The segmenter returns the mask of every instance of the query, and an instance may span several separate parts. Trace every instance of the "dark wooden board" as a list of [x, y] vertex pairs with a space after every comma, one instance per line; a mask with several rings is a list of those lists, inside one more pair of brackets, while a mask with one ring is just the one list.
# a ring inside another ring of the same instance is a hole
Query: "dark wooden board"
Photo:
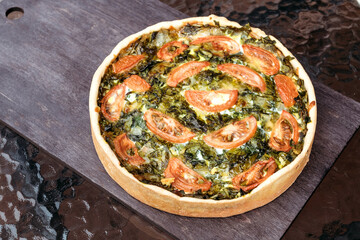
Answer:
[[134, 199], [118, 186], [106, 173], [98, 159], [91, 140], [88, 111], [88, 93], [93, 73], [97, 67], [119, 41], [125, 37], [159, 21], [178, 19], [187, 17], [155, 0], [141, 1], [137, 0], [131, 1], [83, 1], [18, 0], [16, 1], [5, 0], [0, 3], [0, 13], [5, 13], [6, 9], [15, 5], [25, 10], [24, 18], [14, 21], [7, 20], [4, 15], [0, 15], [0, 120], [64, 163], [116, 197], [120, 201], [178, 238], [195, 239], [222, 239], [226, 238], [237, 239], [279, 239], [293, 220], [360, 124], [360, 104], [339, 94], [319, 83], [315, 84], [319, 110], [318, 127], [310, 161], [294, 185], [280, 197], [268, 205], [245, 214], [223, 219], [205, 219], [181, 217], [166, 213], [147, 206]]

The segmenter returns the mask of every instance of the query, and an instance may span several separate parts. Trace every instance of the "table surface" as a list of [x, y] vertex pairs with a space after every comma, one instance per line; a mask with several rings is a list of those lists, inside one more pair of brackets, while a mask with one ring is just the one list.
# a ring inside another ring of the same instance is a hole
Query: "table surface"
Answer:
[[[360, 104], [332, 90], [313, 78], [318, 104], [318, 126], [310, 162], [293, 186], [280, 197], [271, 203], [261, 208], [242, 215], [221, 219], [200, 219], [181, 217], [159, 211], [141, 203], [131, 197], [112, 181], [106, 173], [97, 157], [91, 141], [88, 114], [88, 93], [93, 72], [116, 44], [125, 37], [159, 21], [179, 19], [187, 16], [157, 1], [107, 1], [95, 1], [84, 3], [84, 1], [70, 1], [58, 3], [47, 1], [17, 1], [26, 11], [24, 17], [15, 22], [7, 20], [4, 16], [0, 16], [0, 102], [1, 106], [0, 120], [47, 152], [97, 185], [109, 192], [126, 205], [176, 237], [189, 236], [190, 240], [206, 236], [210, 239], [227, 236], [238, 237], [246, 237], [250, 239], [276, 239], [281, 237], [307, 200], [360, 124]], [[5, 12], [13, 3], [7, 1], [0, 3], [0, 11]], [[302, 56], [300, 60], [307, 69], [311, 69], [306, 57]]]

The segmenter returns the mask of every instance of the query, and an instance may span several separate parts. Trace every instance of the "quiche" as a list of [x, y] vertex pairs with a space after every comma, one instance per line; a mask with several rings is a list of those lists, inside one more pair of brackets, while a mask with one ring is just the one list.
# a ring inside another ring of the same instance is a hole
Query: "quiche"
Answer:
[[90, 92], [89, 107], [93, 141], [100, 160], [111, 177], [133, 197], [155, 208], [175, 214], [196, 217], [225, 217], [242, 213], [266, 204], [280, 195], [293, 183], [308, 161], [316, 127], [316, 107], [314, 90], [311, 81], [303, 68], [290, 52], [277, 40], [258, 29], [232, 22], [224, 18], [212, 15], [207, 17], [200, 17], [156, 24], [121, 41], [99, 67], [93, 78]]

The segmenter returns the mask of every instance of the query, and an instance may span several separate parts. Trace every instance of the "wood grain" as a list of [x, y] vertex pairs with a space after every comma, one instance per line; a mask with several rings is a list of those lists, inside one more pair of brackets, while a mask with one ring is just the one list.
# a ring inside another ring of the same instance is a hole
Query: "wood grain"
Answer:
[[97, 67], [119, 41], [125, 37], [159, 21], [178, 19], [187, 17], [155, 0], [114, 1], [88, 1], [80, 0], [76, 1], [24, 0], [0, 2], [0, 13], [15, 5], [23, 8], [25, 13], [21, 19], [11, 21], [0, 15], [0, 120], [64, 163], [107, 191], [128, 206], [178, 238], [197, 239], [221, 239], [225, 238], [250, 239], [276, 239], [280, 238], [335, 160], [360, 123], [360, 104], [339, 94], [321, 84], [314, 82], [318, 103], [318, 125], [310, 161], [303, 172], [291, 188], [273, 202], [263, 207], [245, 214], [223, 219], [199, 219], [176, 216], [149, 207], [132, 198], [107, 175], [96, 154], [91, 139], [88, 112], [88, 94], [92, 76]]

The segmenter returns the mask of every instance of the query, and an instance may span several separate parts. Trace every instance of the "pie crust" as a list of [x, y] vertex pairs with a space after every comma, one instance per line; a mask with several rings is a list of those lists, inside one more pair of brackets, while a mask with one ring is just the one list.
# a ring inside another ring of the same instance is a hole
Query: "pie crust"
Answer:
[[[317, 117], [317, 108], [316, 104], [309, 110], [309, 115], [311, 120], [307, 125], [308, 131], [304, 139], [304, 144], [302, 152], [298, 155], [292, 163], [274, 173], [269, 178], [248, 194], [235, 199], [225, 200], [200, 199], [188, 197], [181, 197], [165, 189], [152, 185], [143, 183], [138, 180], [122, 166], [116, 155], [102, 136], [100, 131], [99, 120], [99, 106], [97, 105], [99, 86], [106, 69], [117, 56], [121, 50], [126, 47], [133, 41], [142, 35], [165, 28], [173, 27], [178, 28], [187, 24], [206, 24], [215, 25], [214, 20], [220, 23], [221, 26], [226, 26], [241, 27], [238, 23], [230, 21], [223, 17], [212, 15], [205, 17], [187, 18], [187, 19], [158, 23], [128, 37], [121, 41], [105, 59], [98, 68], [93, 77], [90, 91], [89, 102], [89, 107], [92, 137], [97, 153], [104, 167], [110, 176], [127, 192], [133, 197], [142, 202], [155, 208], [171, 213], [184, 216], [195, 217], [226, 217], [243, 213], [262, 206], [270, 202], [276, 198], [290, 187], [304, 168], [308, 161], [315, 133]], [[299, 78], [303, 79], [305, 87], [308, 93], [308, 98], [309, 106], [316, 103], [315, 95], [313, 86], [311, 81], [301, 64], [294, 58], [291, 62], [292, 66], [298, 71]], [[293, 56], [276, 38], [270, 36], [271, 39], [276, 41], [276, 47], [282, 52], [284, 56]], [[252, 28], [252, 36], [259, 37], [267, 35], [258, 28]]]

